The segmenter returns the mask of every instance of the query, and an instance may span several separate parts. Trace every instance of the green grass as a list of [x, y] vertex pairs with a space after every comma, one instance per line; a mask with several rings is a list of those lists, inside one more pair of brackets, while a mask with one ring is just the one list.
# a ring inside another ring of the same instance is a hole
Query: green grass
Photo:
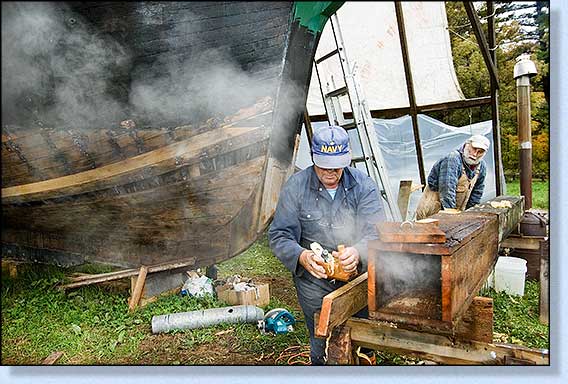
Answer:
[[530, 348], [549, 348], [549, 326], [539, 323], [539, 282], [532, 280], [526, 280], [524, 296], [512, 296], [502, 292], [498, 293], [491, 289], [484, 293], [485, 296], [493, 298], [494, 314], [494, 334], [500, 334], [504, 336], [502, 341], [526, 346]]
[[[2, 365], [38, 365], [53, 351], [63, 351], [64, 355], [56, 364], [106, 365], [121, 364], [131, 365], [152, 364], [178, 365], [213, 364], [227, 364], [227, 354], [231, 352], [233, 356], [253, 356], [244, 364], [273, 364], [275, 358], [290, 346], [308, 347], [308, 333], [304, 323], [297, 323], [294, 332], [286, 335], [261, 335], [255, 324], [227, 324], [193, 330], [177, 331], [163, 335], [153, 335], [151, 331], [151, 316], [226, 306], [210, 296], [200, 299], [177, 295], [166, 296], [129, 314], [127, 305], [128, 291], [90, 286], [70, 291], [66, 294], [57, 290], [55, 286], [71, 270], [35, 265], [18, 270], [18, 277], [14, 279], [3, 273], [1, 292], [2, 316]], [[490, 291], [488, 295], [494, 299], [494, 332], [503, 337], [503, 341], [535, 348], [548, 348], [548, 327], [538, 322], [538, 283], [528, 280], [523, 298]], [[219, 265], [219, 278], [237, 274], [246, 277], [271, 278], [277, 276], [288, 280], [288, 285], [293, 286], [290, 274], [268, 249], [266, 237], [263, 237], [244, 253]], [[297, 307], [290, 308], [291, 296], [285, 293], [274, 294], [271, 285], [271, 302], [264, 310], [281, 307], [289, 309], [299, 321], [304, 317]], [[414, 364], [416, 360], [380, 351], [376, 360], [383, 365], [399, 365]], [[262, 356], [272, 356], [272, 361], [254, 360]], [[227, 338], [220, 337], [216, 334], [227, 330]], [[276, 364], [287, 364], [285, 358]], [[212, 355], [215, 348], [219, 354]]]
[[[232, 337], [227, 349], [238, 350], [244, 353], [276, 356], [288, 346], [296, 344], [307, 346], [309, 338], [303, 323], [297, 323], [295, 333], [285, 335], [262, 335], [255, 324], [224, 324], [207, 328], [172, 332], [166, 338], [175, 337], [179, 343], [169, 359], [139, 350], [144, 340], [152, 344], [155, 337], [151, 331], [151, 316], [219, 307], [228, 305], [210, 296], [198, 298], [176, 295], [166, 296], [131, 313], [128, 312], [128, 290], [109, 289], [94, 285], [72, 290], [66, 293], [57, 290], [56, 286], [70, 270], [42, 265], [29, 265], [19, 269], [17, 278], [13, 279], [3, 272], [1, 292], [2, 314], [2, 365], [32, 365], [39, 364], [54, 351], [63, 351], [64, 355], [56, 364], [106, 365], [119, 364], [136, 364], [141, 361], [152, 364], [226, 364], [223, 360], [211, 361], [190, 355], [194, 349], [202, 345], [216, 344], [218, 337], [214, 334], [230, 328]], [[219, 265], [220, 275], [240, 274], [247, 277], [289, 273], [269, 251], [264, 237], [241, 255]], [[287, 306], [279, 297], [272, 297], [270, 303], [264, 310]], [[290, 309], [297, 320], [302, 318], [301, 312]], [[85, 271], [98, 270], [97, 266], [89, 266]], [[104, 268], [98, 272], [108, 271]]]
[[[532, 181], [532, 204], [533, 208], [544, 209], [549, 210], [549, 181]], [[506, 182], [507, 190], [507, 195], [512, 196], [520, 196], [520, 180], [514, 180]]]

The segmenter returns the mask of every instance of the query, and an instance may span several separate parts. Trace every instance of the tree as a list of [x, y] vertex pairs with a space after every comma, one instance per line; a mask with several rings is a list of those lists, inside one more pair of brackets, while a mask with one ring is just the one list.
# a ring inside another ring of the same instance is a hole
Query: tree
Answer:
[[[537, 67], [538, 75], [531, 79], [532, 91], [531, 97], [533, 148], [533, 173], [542, 177], [548, 175], [548, 134], [549, 130], [548, 97], [548, 59], [549, 55], [548, 32], [549, 22], [547, 2], [499, 2], [495, 4], [497, 57], [497, 65], [500, 81], [499, 98], [500, 123], [502, 135], [502, 159], [506, 175], [517, 175], [519, 167], [519, 154], [517, 134], [517, 122], [516, 83], [513, 77], [513, 71], [518, 55], [529, 52]], [[454, 64], [459, 83], [466, 98], [480, 97], [490, 95], [490, 84], [488, 71], [462, 2], [446, 2], [446, 7]], [[491, 119], [491, 111], [488, 106], [440, 113], [434, 117], [452, 125], [463, 126], [473, 122]], [[477, 8], [483, 26], [487, 34], [487, 12], [486, 3], [482, 2]]]

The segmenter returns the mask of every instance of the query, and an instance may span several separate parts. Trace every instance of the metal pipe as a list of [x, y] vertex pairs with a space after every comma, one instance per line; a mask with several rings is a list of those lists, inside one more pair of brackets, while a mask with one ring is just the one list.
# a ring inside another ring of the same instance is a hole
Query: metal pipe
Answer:
[[525, 210], [532, 208], [532, 153], [531, 130], [530, 88], [530, 78], [537, 73], [535, 64], [530, 59], [530, 55], [523, 54], [516, 58], [516, 62], [514, 69], [514, 78], [516, 79], [517, 93], [517, 112], [518, 134], [520, 153], [520, 187], [521, 195], [525, 196]]
[[168, 332], [173, 330], [201, 328], [216, 325], [222, 323], [256, 323], [264, 318], [264, 313], [262, 309], [251, 305], [240, 305], [227, 307], [193, 311], [154, 316], [152, 318], [152, 333]]

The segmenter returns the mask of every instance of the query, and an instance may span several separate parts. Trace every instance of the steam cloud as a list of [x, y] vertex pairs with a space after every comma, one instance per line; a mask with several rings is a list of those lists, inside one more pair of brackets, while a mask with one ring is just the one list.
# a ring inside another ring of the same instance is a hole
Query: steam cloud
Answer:
[[[262, 96], [275, 97], [274, 75], [268, 63], [264, 68], [258, 66], [253, 70], [241, 68], [229, 52], [221, 47], [202, 49], [184, 57], [182, 46], [205, 46], [191, 32], [191, 23], [183, 23], [165, 37], [166, 47], [177, 54], [161, 55], [153, 64], [133, 63], [132, 51], [110, 38], [94, 32], [91, 25], [77, 14], [48, 2], [2, 3], [2, 102], [3, 122], [21, 122], [31, 119], [40, 126], [48, 124], [70, 128], [90, 127], [101, 128], [109, 124], [116, 125], [123, 119], [133, 119], [143, 125], [178, 124], [229, 114], [244, 106], [249, 106]], [[158, 17], [150, 13], [153, 8], [149, 6], [139, 10], [144, 18]]]

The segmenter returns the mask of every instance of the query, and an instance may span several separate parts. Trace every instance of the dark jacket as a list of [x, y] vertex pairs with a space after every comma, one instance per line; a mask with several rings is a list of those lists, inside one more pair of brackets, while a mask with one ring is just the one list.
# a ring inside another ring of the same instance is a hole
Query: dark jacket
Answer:
[[[463, 160], [463, 146], [459, 149], [451, 152], [446, 156], [438, 160], [432, 168], [428, 177], [428, 183], [430, 190], [440, 192], [440, 201], [443, 208], [456, 208], [456, 190], [458, 181], [462, 174], [462, 168], [464, 168], [467, 176], [470, 181], [475, 175], [475, 168], [471, 169], [469, 165]], [[466, 206], [467, 209], [479, 203], [483, 194], [487, 169], [486, 163], [482, 160], [477, 166], [480, 167], [478, 178], [473, 188]]]
[[360, 257], [359, 271], [366, 271], [367, 251], [367, 240], [377, 238], [377, 233], [374, 225], [385, 218], [383, 205], [376, 185], [369, 176], [352, 167], [345, 167], [334, 200], [317, 177], [314, 168], [311, 166], [291, 176], [282, 189], [274, 217], [268, 233], [270, 248], [277, 258], [297, 277], [319, 280], [306, 271], [298, 262], [299, 256], [304, 249], [309, 249], [309, 245], [315, 241], [328, 250], [336, 250], [338, 245], [353, 246], [359, 251]]

